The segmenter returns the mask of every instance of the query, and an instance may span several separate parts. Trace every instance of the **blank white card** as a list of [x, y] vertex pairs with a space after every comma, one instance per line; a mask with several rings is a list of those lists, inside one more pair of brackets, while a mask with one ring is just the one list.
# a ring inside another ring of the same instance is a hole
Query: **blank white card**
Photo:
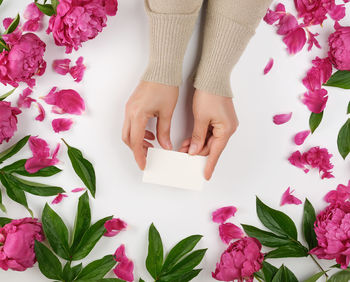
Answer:
[[192, 156], [188, 154], [179, 152], [153, 148], [149, 148], [148, 151], [146, 168], [145, 168], [143, 176], [143, 182], [192, 190], [201, 190], [204, 182], [204, 170], [206, 161], [206, 157], [200, 156]]

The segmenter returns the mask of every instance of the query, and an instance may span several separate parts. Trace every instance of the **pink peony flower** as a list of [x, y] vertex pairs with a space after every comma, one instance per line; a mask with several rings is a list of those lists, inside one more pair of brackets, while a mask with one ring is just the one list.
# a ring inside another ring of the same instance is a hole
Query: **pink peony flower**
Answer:
[[307, 151], [302, 154], [298, 151], [294, 152], [288, 159], [291, 164], [299, 168], [303, 169], [305, 173], [309, 172], [308, 166], [312, 168], [318, 168], [322, 179], [327, 178], [331, 178], [335, 177], [332, 174], [331, 169], [334, 167], [330, 160], [332, 156], [326, 148], [314, 147]]
[[302, 98], [302, 102], [306, 105], [311, 112], [316, 113], [320, 113], [325, 109], [328, 99], [328, 94], [327, 90], [323, 89], [318, 89], [314, 90], [310, 90], [304, 94]]
[[229, 218], [234, 216], [237, 211], [237, 208], [233, 206], [226, 206], [228, 207], [223, 207], [218, 209], [212, 213], [212, 218], [213, 222], [219, 223], [223, 223], [229, 219]]
[[1, 145], [4, 141], [8, 142], [12, 137], [17, 129], [17, 115], [21, 113], [20, 109], [16, 107], [11, 107], [11, 103], [6, 101], [0, 101], [0, 143]]
[[28, 87], [23, 90], [22, 94], [20, 94], [18, 99], [17, 102], [17, 106], [20, 108], [30, 108], [31, 104], [36, 101], [36, 100], [30, 97], [28, 97], [32, 94], [32, 90]]
[[306, 88], [311, 91], [317, 90], [322, 88], [322, 85], [328, 81], [332, 74], [332, 64], [329, 58], [324, 58], [322, 59], [318, 57], [316, 57], [312, 62], [313, 66], [312, 67], [307, 73], [306, 77], [303, 79], [303, 83]]
[[263, 72], [264, 74], [265, 75], [269, 73], [272, 68], [274, 64], [274, 60], [271, 58], [265, 67]]
[[334, 204], [338, 202], [344, 202], [350, 200], [350, 179], [347, 186], [340, 184], [337, 186], [336, 190], [332, 190], [327, 193], [324, 198], [325, 201], [329, 203], [333, 203]]
[[69, 113], [70, 114], [81, 115], [85, 109], [85, 105], [84, 101], [80, 95], [76, 91], [71, 89], [63, 90], [56, 92], [57, 87], [53, 87], [47, 96], [44, 97], [44, 100], [46, 103], [54, 106], [52, 112], [59, 114]]
[[276, 115], [273, 117], [273, 121], [276, 125], [280, 125], [285, 123], [289, 121], [290, 121], [290, 120], [292, 116], [292, 112], [289, 113], [284, 114], [280, 114]]
[[296, 145], [302, 145], [307, 137], [308, 137], [311, 132], [310, 130], [304, 130], [306, 131], [302, 131], [298, 133], [294, 136], [294, 141]]
[[56, 59], [58, 60], [54, 60], [52, 66], [55, 72], [62, 75], [66, 75], [69, 72], [70, 68], [70, 64], [71, 60], [69, 59]]
[[58, 133], [62, 131], [66, 131], [70, 129], [73, 123], [72, 119], [68, 118], [60, 118], [52, 120], [52, 125], [54, 132]]
[[286, 44], [288, 53], [291, 54], [295, 54], [302, 50], [307, 41], [306, 36], [305, 30], [301, 27], [298, 27], [292, 30], [284, 36], [283, 41]]
[[302, 201], [291, 194], [295, 191], [294, 190], [290, 191], [290, 187], [288, 187], [286, 191], [283, 194], [281, 200], [280, 206], [282, 206], [288, 204], [293, 204], [298, 205], [302, 204]]
[[39, 121], [43, 121], [45, 119], [46, 113], [42, 105], [38, 102], [35, 104], [37, 104], [39, 111], [38, 117], [37, 115], [35, 119], [35, 120]]
[[212, 273], [212, 277], [220, 281], [231, 281], [236, 280], [241, 281], [245, 280], [246, 281], [252, 282], [254, 277], [253, 274], [261, 269], [264, 256], [261, 250], [261, 243], [257, 239], [249, 237], [245, 237], [233, 243], [231, 243], [227, 250], [221, 255], [221, 259], [219, 263], [217, 263], [215, 272]]
[[121, 245], [116, 251], [114, 255], [115, 260], [119, 263], [117, 265], [113, 270], [116, 276], [119, 278], [128, 282], [130, 282], [134, 281], [134, 274], [133, 276], [134, 265], [132, 261], [128, 259], [128, 258], [125, 253], [125, 246]]
[[242, 229], [235, 225], [231, 223], [224, 223], [219, 225], [219, 234], [221, 239], [225, 244], [229, 244], [233, 239], [239, 239], [245, 236], [242, 230]]
[[82, 43], [94, 38], [98, 35], [106, 25], [107, 15], [115, 15], [117, 8], [117, 0], [93, 0], [89, 1], [81, 0], [61, 0], [57, 8], [57, 15], [53, 15], [50, 19], [47, 33], [52, 33], [56, 44], [59, 46], [66, 46], [66, 53], [71, 53], [73, 49], [78, 50], [82, 45]]
[[24, 219], [14, 220], [0, 228], [0, 267], [4, 270], [11, 269], [17, 271], [23, 271], [33, 266], [36, 261], [34, 247], [35, 240], [42, 241], [44, 240], [44, 235], [41, 224], [34, 218], [22, 218]]
[[53, 200], [51, 203], [54, 204], [58, 204], [64, 199], [62, 198], [68, 197], [68, 195], [59, 193]]
[[328, 54], [330, 59], [335, 67], [339, 70], [350, 70], [350, 27], [345, 27], [341, 26], [336, 22], [335, 27], [336, 31], [330, 35], [328, 40], [330, 49]]
[[46, 46], [46, 45], [39, 37], [32, 33], [28, 33], [21, 36], [19, 40], [11, 47], [10, 51], [5, 51], [0, 54], [0, 81], [6, 85], [7, 83], [16, 87], [18, 86], [18, 82], [22, 81], [28, 84], [28, 86], [32, 88], [35, 84], [35, 79], [33, 79], [33, 75], [42, 75], [45, 71], [46, 67], [46, 63], [43, 58]]
[[23, 16], [27, 20], [24, 24], [22, 29], [25, 31], [29, 31], [33, 32], [41, 30], [43, 26], [41, 22], [42, 19], [44, 15], [43, 14], [38, 8], [35, 4], [34, 2], [32, 3], [31, 3], [27, 6]]
[[104, 236], [108, 237], [112, 237], [116, 235], [121, 231], [127, 228], [127, 223], [122, 220], [118, 218], [114, 218], [105, 222], [104, 226], [106, 229]]
[[85, 71], [86, 67], [83, 63], [83, 57], [79, 57], [76, 62], [76, 65], [70, 68], [69, 71], [69, 72], [73, 78], [76, 82], [80, 82], [83, 78]]
[[316, 255], [318, 258], [330, 260], [336, 259], [336, 262], [341, 265], [341, 268], [345, 269], [349, 266], [350, 258], [350, 235], [349, 231], [350, 225], [350, 202], [346, 201], [347, 202], [339, 202], [330, 204], [327, 208], [320, 212], [317, 217], [314, 228], [318, 242], [318, 246], [311, 250], [310, 253]]
[[37, 137], [30, 136], [29, 140], [29, 145], [34, 157], [29, 158], [26, 162], [25, 165], [25, 169], [30, 173], [34, 173], [46, 167], [55, 165], [60, 161], [57, 159], [57, 155], [60, 147], [58, 143], [50, 158], [50, 149], [46, 141]]

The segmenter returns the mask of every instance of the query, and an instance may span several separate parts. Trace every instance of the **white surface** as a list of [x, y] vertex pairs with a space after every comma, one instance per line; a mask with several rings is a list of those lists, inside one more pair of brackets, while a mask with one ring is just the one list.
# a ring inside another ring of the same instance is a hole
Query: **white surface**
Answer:
[[[81, 50], [67, 57], [76, 60], [80, 55], [84, 56], [87, 66], [86, 76], [81, 84], [74, 83], [71, 78], [57, 75], [49, 68], [53, 60], [66, 57], [63, 48], [55, 46], [52, 37], [42, 32], [42, 37], [47, 43], [46, 59], [49, 67], [45, 76], [39, 78], [34, 93], [35, 97], [43, 96], [55, 85], [62, 89], [74, 88], [86, 99], [87, 110], [84, 116], [74, 118], [75, 123], [70, 133], [54, 134], [49, 123], [55, 117], [51, 113], [43, 123], [35, 122], [36, 109], [24, 110], [19, 122], [20, 128], [12, 142], [29, 133], [48, 139], [53, 147], [62, 136], [72, 145], [80, 148], [95, 166], [97, 177], [97, 188], [96, 199], [91, 201], [93, 220], [112, 214], [129, 222], [128, 230], [113, 238], [103, 238], [83, 263], [99, 258], [108, 253], [112, 253], [122, 243], [126, 243], [126, 253], [135, 261], [135, 277], [151, 281], [144, 264], [147, 248], [147, 230], [152, 221], [161, 233], [166, 251], [182, 238], [194, 234], [205, 235], [198, 247], [209, 247], [202, 266], [204, 270], [195, 281], [207, 282], [212, 281], [211, 275], [220, 254], [226, 247], [219, 239], [217, 225], [211, 222], [210, 213], [217, 208], [227, 205], [234, 205], [239, 208], [233, 222], [261, 226], [255, 212], [255, 195], [260, 196], [261, 200], [275, 208], [279, 208], [280, 197], [288, 186], [296, 190], [295, 195], [303, 200], [307, 196], [318, 211], [326, 206], [321, 197], [330, 189], [334, 189], [338, 183], [348, 183], [350, 172], [350, 162], [342, 160], [337, 152], [336, 141], [337, 132], [346, 119], [345, 111], [349, 98], [349, 92], [330, 88], [329, 99], [323, 122], [315, 134], [309, 137], [304, 145], [299, 148], [292, 143], [292, 137], [297, 132], [307, 129], [309, 112], [298, 100], [304, 89], [300, 81], [315, 55], [325, 56], [326, 50], [315, 50], [312, 54], [305, 51], [293, 57], [287, 55], [281, 39], [269, 25], [261, 24], [232, 75], [232, 84], [235, 95], [234, 101], [241, 125], [232, 138], [219, 162], [212, 180], [206, 184], [202, 192], [173, 189], [142, 183], [142, 172], [138, 170], [131, 153], [121, 140], [124, 105], [136, 85], [147, 63], [148, 42], [147, 31], [147, 22], [142, 0], [120, 0], [119, 15], [108, 19], [108, 26], [95, 40], [85, 43]], [[290, 165], [287, 160], [290, 153], [297, 149], [305, 150], [316, 145], [326, 146], [334, 155], [335, 179], [321, 180], [317, 172], [306, 174], [301, 170]], [[179, 146], [183, 139], [191, 134], [192, 120], [190, 115], [192, 88], [186, 79], [173, 119], [172, 142]], [[64, 172], [43, 182], [59, 184], [67, 190], [83, 186], [71, 168], [64, 146], [59, 154]], [[309, 257], [295, 259], [269, 260], [278, 266], [283, 262], [295, 272], [301, 281], [318, 270]], [[46, 281], [36, 267], [22, 273], [0, 271], [0, 281], [29, 282]], [[78, 194], [71, 194], [54, 208], [72, 229]], [[185, 59], [184, 70], [185, 79], [191, 74], [197, 61], [198, 28], [192, 39]], [[4, 0], [0, 13], [0, 18], [22, 12], [29, 0]], [[13, 218], [27, 216], [25, 209], [5, 198], [4, 203], [8, 209], [8, 215]], [[275, 126], [272, 122], [272, 117], [275, 113], [294, 111], [292, 121], [282, 126]], [[302, 206], [285, 206], [280, 209], [290, 215], [299, 227], [301, 222]], [[44, 202], [53, 200], [29, 196], [28, 201], [36, 216], [40, 216]], [[261, 74], [270, 57], [275, 58], [275, 65], [267, 77]], [[327, 36], [333, 29], [325, 23], [321, 44], [325, 46]], [[30, 150], [23, 150], [20, 157], [30, 157]], [[290, 9], [293, 1], [284, 1]], [[322, 261], [321, 265], [330, 265], [334, 263]], [[0, 87], [1, 93], [10, 88]], [[312, 31], [321, 31], [319, 26]], [[18, 90], [12, 99], [17, 99]], [[350, 24], [349, 18], [345, 23]]]
[[200, 156], [191, 156], [191, 155], [174, 151], [168, 151], [163, 149], [149, 148], [147, 156], [147, 162], [143, 177], [143, 182], [173, 187], [198, 191], [201, 190], [204, 182], [204, 172], [206, 157]]

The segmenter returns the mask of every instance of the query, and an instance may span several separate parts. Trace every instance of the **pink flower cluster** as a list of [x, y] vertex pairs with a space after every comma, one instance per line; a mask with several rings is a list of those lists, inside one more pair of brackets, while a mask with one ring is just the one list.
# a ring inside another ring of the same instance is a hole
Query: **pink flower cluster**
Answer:
[[332, 168], [334, 167], [330, 160], [332, 156], [326, 148], [314, 147], [309, 150], [303, 153], [303, 154], [299, 151], [295, 151], [288, 159], [291, 164], [299, 168], [303, 169], [305, 173], [309, 173], [309, 167], [318, 169], [321, 175], [321, 179], [328, 178], [332, 178], [334, 177], [331, 171]]
[[341, 265], [341, 268], [345, 269], [349, 266], [350, 260], [350, 236], [349, 232], [350, 226], [350, 204], [349, 200], [350, 190], [350, 180], [348, 186], [343, 185], [339, 185], [336, 190], [330, 191], [325, 198], [330, 204], [327, 208], [319, 213], [316, 220], [314, 229], [317, 237], [318, 246], [311, 250], [310, 253], [316, 255], [318, 258], [330, 260], [335, 259], [337, 263]]
[[117, 266], [113, 270], [116, 276], [119, 278], [128, 282], [130, 282], [134, 281], [134, 274], [133, 276], [134, 265], [132, 261], [126, 256], [125, 251], [125, 247], [126, 246], [122, 245], [115, 251], [114, 257], [117, 262], [118, 262]]
[[4, 141], [8, 142], [12, 137], [17, 129], [17, 115], [21, 113], [20, 109], [16, 107], [12, 107], [10, 102], [2, 101], [0, 101], [0, 143], [1, 145]]
[[329, 45], [330, 49], [328, 54], [330, 59], [335, 67], [339, 70], [346, 70], [350, 71], [350, 27], [344, 27], [337, 23], [336, 22], [335, 27], [336, 31], [329, 36]]
[[[9, 84], [17, 88], [19, 82], [26, 82], [30, 88], [34, 87], [35, 83], [33, 76], [38, 75], [40, 76], [44, 74], [46, 67], [46, 63], [43, 58], [46, 47], [46, 45], [39, 37], [32, 33], [27, 33], [22, 35], [22, 33], [18, 27], [15, 31], [7, 35], [2, 36], [9, 48], [9, 50], [3, 50], [0, 54], [0, 82], [5, 85]], [[11, 23], [13, 19], [4, 19], [4, 27], [7, 28]]]
[[44, 241], [44, 235], [41, 224], [34, 218], [22, 218], [24, 219], [14, 220], [0, 228], [0, 268], [6, 270], [11, 269], [17, 271], [23, 271], [33, 266], [36, 261], [34, 247], [35, 240], [40, 241]]
[[117, 0], [60, 0], [59, 4], [57, 7], [57, 13], [50, 18], [49, 25], [46, 33], [52, 33], [57, 46], [66, 46], [66, 53], [71, 53], [73, 49], [78, 50], [82, 45], [82, 43], [94, 38], [98, 35], [106, 25], [107, 19], [107, 15], [116, 15], [118, 4]]

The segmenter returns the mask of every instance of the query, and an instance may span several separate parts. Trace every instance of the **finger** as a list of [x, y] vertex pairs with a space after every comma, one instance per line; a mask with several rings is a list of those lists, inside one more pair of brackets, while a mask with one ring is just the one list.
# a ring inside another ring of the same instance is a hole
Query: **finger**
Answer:
[[194, 129], [192, 135], [191, 142], [189, 150], [189, 154], [194, 155], [199, 153], [202, 149], [204, 145], [208, 131], [209, 121], [195, 119], [194, 124]]
[[158, 117], [157, 126], [157, 138], [159, 143], [164, 149], [171, 150], [172, 148], [172, 144], [170, 138], [170, 137], [171, 117], [165, 116], [167, 117], [159, 115], [161, 116]]
[[130, 147], [130, 120], [127, 118], [126, 118], [123, 125], [122, 134], [122, 139], [124, 143]]
[[147, 123], [147, 119], [145, 118], [141, 118], [143, 119], [135, 119], [131, 121], [130, 140], [130, 146], [133, 151], [135, 159], [137, 163], [141, 170], [143, 170], [145, 166], [146, 162], [146, 158], [144, 152], [143, 141], [144, 143], [145, 130]]
[[213, 140], [211, 145], [209, 148], [209, 154], [208, 156], [204, 174], [207, 181], [210, 179], [212, 175], [219, 158], [225, 147], [228, 141], [228, 138], [217, 138], [213, 137]]
[[153, 140], [155, 139], [155, 135], [151, 132], [152, 131], [146, 130], [145, 134], [144, 139]]
[[188, 147], [189, 146], [191, 142], [191, 138], [188, 138], [186, 139], [182, 142], [181, 147]]
[[153, 144], [152, 144], [149, 142], [145, 140], [143, 142], [143, 146], [147, 148], [152, 147], [154, 147]]

